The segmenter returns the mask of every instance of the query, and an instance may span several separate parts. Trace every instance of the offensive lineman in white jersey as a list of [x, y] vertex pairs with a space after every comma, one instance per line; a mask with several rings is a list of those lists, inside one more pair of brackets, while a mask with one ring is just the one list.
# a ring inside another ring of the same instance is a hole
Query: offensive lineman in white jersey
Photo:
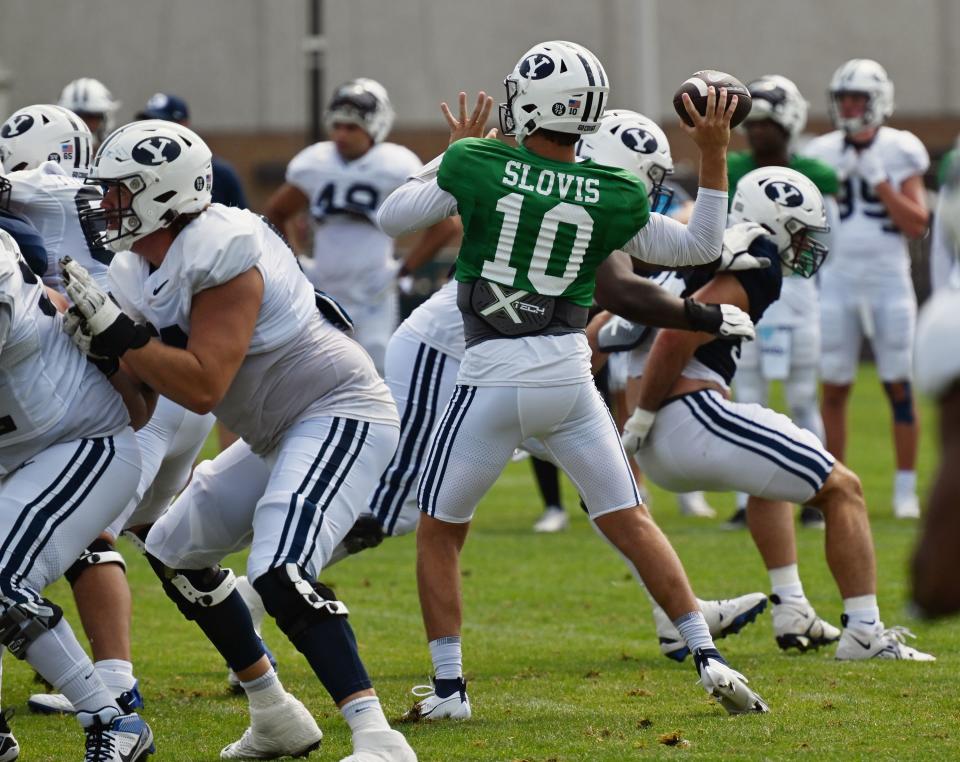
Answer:
[[[305, 754], [319, 745], [322, 734], [307, 709], [283, 689], [256, 633], [231, 573], [218, 565], [226, 554], [251, 546], [246, 573], [280, 628], [304, 656], [351, 726], [355, 751], [349, 762], [410, 761], [417, 759], [402, 735], [390, 729], [360, 658], [344, 604], [315, 579], [351, 526], [396, 446], [398, 421], [394, 403], [368, 356], [319, 312], [313, 290], [286, 244], [263, 219], [247, 211], [210, 203], [211, 152], [196, 134], [177, 123], [150, 120], [130, 124], [112, 134], [98, 152], [89, 181], [107, 188], [101, 208], [83, 214], [84, 226], [101, 244], [119, 252], [110, 267], [111, 292], [119, 306], [76, 264], [68, 264], [68, 293], [85, 320], [73, 338], [93, 356], [120, 356], [146, 384], [195, 412], [212, 412], [243, 439], [197, 469], [187, 489], [142, 537], [148, 560], [184, 617], [196, 621], [239, 678], [250, 702], [251, 725], [240, 739], [221, 750], [221, 758], [267, 758]], [[160, 339], [152, 338], [147, 323], [157, 327]]]
[[309, 146], [294, 157], [287, 168], [286, 183], [267, 201], [266, 216], [283, 232], [293, 217], [307, 208], [314, 222], [314, 251], [312, 259], [300, 260], [306, 274], [315, 287], [329, 294], [345, 308], [354, 323], [354, 338], [367, 350], [382, 374], [387, 342], [397, 326], [398, 314], [396, 279], [403, 281], [418, 267], [431, 259], [458, 231], [453, 220], [444, 220], [429, 228], [402, 265], [394, 259], [394, 240], [382, 232], [375, 223], [377, 209], [390, 193], [423, 166], [410, 149], [385, 141], [395, 117], [386, 90], [372, 79], [357, 79], [340, 86], [332, 97], [326, 116], [326, 125], [332, 139]]
[[[89, 546], [67, 573], [100, 676], [116, 696], [129, 691], [135, 709], [142, 704], [131, 661], [130, 631], [131, 599], [122, 555], [115, 549], [115, 541], [136, 509], [135, 523], [151, 524], [187, 481], [195, 459], [213, 423], [213, 415], [199, 416], [162, 397], [151, 420], [136, 433], [141, 455], [141, 479], [124, 512]], [[81, 211], [98, 208], [102, 197], [99, 188], [84, 183], [92, 159], [90, 130], [75, 114], [59, 106], [37, 105], [18, 110], [0, 128], [0, 148], [5, 164], [17, 169], [8, 178], [11, 185], [10, 209], [31, 221], [44, 238], [48, 259], [44, 280], [47, 285], [64, 293], [59, 258], [67, 256], [79, 263], [103, 286], [107, 286], [107, 269], [114, 253], [85, 236], [79, 217]], [[34, 694], [27, 703], [33, 711], [72, 713], [73, 707], [61, 694]]]
[[834, 235], [833, 252], [821, 275], [821, 375], [823, 382], [822, 414], [828, 451], [844, 461], [846, 445], [846, 410], [864, 335], [870, 340], [880, 377], [892, 408], [896, 472], [893, 494], [894, 515], [900, 518], [918, 518], [919, 506], [916, 490], [917, 418], [911, 387], [911, 361], [916, 318], [916, 299], [911, 280], [908, 240], [923, 237], [929, 220], [922, 177], [929, 165], [928, 153], [913, 134], [883, 125], [894, 110], [894, 85], [881, 65], [868, 59], [851, 59], [834, 72], [829, 91], [831, 117], [837, 129], [808, 143], [803, 152], [834, 167], [840, 179], [839, 222]]
[[[139, 452], [124, 402], [104, 376], [70, 342], [62, 328], [62, 320], [45, 289], [20, 256], [13, 239], [0, 230], [0, 642], [18, 658], [27, 660], [45, 679], [69, 697], [86, 732], [86, 762], [124, 762], [141, 759], [154, 750], [151, 730], [129, 706], [130, 695], [119, 696], [104, 684], [57, 605], [41, 596], [44, 589], [62, 575], [99, 531], [120, 513], [139, 478]], [[149, 416], [149, 403], [143, 398], [139, 424]], [[116, 373], [114, 384], [120, 384], [124, 373]]]

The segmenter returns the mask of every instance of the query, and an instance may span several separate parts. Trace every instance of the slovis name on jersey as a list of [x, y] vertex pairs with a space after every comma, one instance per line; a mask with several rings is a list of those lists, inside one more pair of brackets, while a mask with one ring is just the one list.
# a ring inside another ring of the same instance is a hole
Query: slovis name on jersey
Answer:
[[528, 164], [515, 160], [511, 160], [506, 163], [502, 180], [503, 185], [547, 196], [552, 195], [555, 185], [562, 200], [573, 200], [579, 203], [595, 204], [600, 201], [599, 179], [572, 175], [544, 168], [538, 168], [535, 183], [528, 182], [528, 178], [533, 168]]

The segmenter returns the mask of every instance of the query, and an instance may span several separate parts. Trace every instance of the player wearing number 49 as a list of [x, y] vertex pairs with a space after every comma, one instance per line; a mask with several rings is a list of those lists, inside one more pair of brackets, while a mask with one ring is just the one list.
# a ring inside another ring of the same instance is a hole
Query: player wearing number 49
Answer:
[[468, 718], [471, 711], [463, 678], [458, 557], [476, 507], [524, 439], [536, 436], [575, 483], [596, 526], [635, 565], [652, 595], [672, 619], [693, 653], [703, 686], [732, 713], [766, 711], [765, 704], [718, 654], [677, 556], [641, 502], [615, 426], [592, 381], [589, 348], [584, 332], [598, 266], [617, 248], [654, 265], [685, 266], [711, 263], [719, 257], [726, 212], [726, 150], [734, 104], [711, 88], [705, 116], [701, 117], [687, 100], [695, 126], [687, 129], [701, 150], [701, 188], [688, 226], [649, 212], [646, 186], [636, 175], [587, 160], [575, 164], [575, 146], [581, 135], [596, 132], [610, 91], [604, 68], [592, 52], [572, 42], [541, 42], [525, 54], [505, 80], [507, 101], [501, 108], [501, 129], [517, 136], [518, 148], [482, 136], [493, 101], [481, 93], [472, 116], [467, 116], [466, 95], [461, 93], [459, 119], [444, 105], [452, 142], [444, 155], [391, 195], [379, 210], [378, 223], [393, 236], [428, 226], [459, 211], [466, 231], [456, 264], [458, 306], [463, 316], [466, 348], [454, 391], [431, 445], [419, 491], [418, 587], [435, 675], [434, 690], [417, 705], [422, 717]]
[[911, 365], [917, 306], [910, 275], [908, 241], [925, 235], [929, 218], [922, 178], [930, 163], [926, 150], [913, 134], [883, 125], [894, 110], [894, 86], [881, 64], [869, 59], [850, 59], [834, 73], [829, 90], [831, 117], [837, 130], [810, 141], [803, 152], [832, 165], [840, 177], [839, 222], [833, 238], [833, 252], [821, 276], [821, 375], [823, 382], [822, 412], [828, 451], [844, 461], [846, 441], [846, 408], [864, 335], [871, 341], [877, 369], [891, 405], [897, 470], [893, 498], [894, 515], [901, 518], [919, 517], [915, 466], [918, 441], [917, 416], [911, 388]]

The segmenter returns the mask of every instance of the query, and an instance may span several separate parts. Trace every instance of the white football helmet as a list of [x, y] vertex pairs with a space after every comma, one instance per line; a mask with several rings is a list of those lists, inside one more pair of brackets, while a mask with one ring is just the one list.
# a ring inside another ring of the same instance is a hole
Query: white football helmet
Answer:
[[520, 143], [531, 133], [540, 128], [572, 134], [590, 134], [596, 132], [609, 94], [609, 83], [603, 66], [594, 54], [580, 44], [564, 41], [549, 41], [537, 45], [527, 51], [504, 82], [507, 102], [500, 105], [500, 127], [504, 135], [515, 135]]
[[0, 159], [9, 172], [32, 169], [47, 161], [55, 161], [75, 177], [86, 177], [92, 156], [92, 135], [85, 123], [75, 114], [68, 109], [52, 105], [33, 105], [18, 110], [7, 119], [0, 128]]
[[752, 98], [752, 107], [745, 121], [754, 121], [768, 119], [779, 125], [787, 132], [791, 139], [796, 139], [806, 126], [809, 105], [793, 81], [780, 75], [765, 75], [749, 83], [748, 89]]
[[128, 191], [120, 194], [121, 202], [117, 209], [94, 208], [80, 212], [80, 221], [89, 244], [117, 251], [129, 249], [134, 242], [159, 229], [170, 226], [180, 215], [201, 212], [210, 204], [212, 184], [211, 151], [200, 137], [187, 127], [164, 120], [145, 120], [128, 124], [111, 134], [97, 152], [87, 183], [100, 186], [107, 192], [110, 187]]
[[114, 129], [114, 114], [122, 104], [114, 98], [108, 88], [101, 81], [91, 78], [79, 78], [68, 83], [61, 93], [58, 105], [70, 110], [82, 117], [99, 117], [103, 120], [97, 131], [96, 137], [99, 142]]
[[336, 123], [349, 123], [358, 125], [368, 133], [375, 143], [380, 143], [386, 138], [393, 124], [395, 115], [386, 90], [379, 82], [368, 78], [358, 78], [339, 86], [333, 94], [325, 116], [325, 123], [328, 130]]
[[822, 237], [829, 232], [823, 198], [818, 188], [809, 178], [790, 168], [769, 166], [756, 169], [743, 176], [738, 183], [731, 207], [730, 216], [731, 223], [753, 222], [763, 226], [776, 246], [784, 267], [809, 279], [819, 268], [828, 254], [828, 247]]
[[663, 187], [664, 179], [675, 170], [667, 136], [655, 122], [634, 111], [617, 109], [605, 111], [601, 117], [599, 128], [595, 133], [583, 136], [578, 143], [576, 152], [578, 156], [591, 159], [597, 163], [622, 169], [637, 175], [643, 182], [650, 198], [651, 210], [662, 211], [668, 207], [673, 194], [673, 189]]
[[[870, 59], [852, 59], [843, 64], [834, 73], [829, 86], [829, 113], [834, 126], [849, 134], [854, 134], [866, 128], [878, 127], [894, 113], [894, 86], [883, 66]], [[839, 108], [838, 97], [845, 93], [855, 93], [867, 96], [867, 103], [864, 115], [857, 117], [843, 118]]]

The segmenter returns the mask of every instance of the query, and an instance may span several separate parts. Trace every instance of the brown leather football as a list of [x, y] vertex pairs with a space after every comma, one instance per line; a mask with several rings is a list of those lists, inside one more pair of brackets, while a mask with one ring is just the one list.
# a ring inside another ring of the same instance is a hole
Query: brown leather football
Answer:
[[738, 96], [738, 103], [731, 121], [731, 126], [735, 127], [741, 123], [751, 111], [752, 99], [746, 86], [736, 78], [726, 73], [713, 70], [703, 70], [695, 73], [683, 83], [674, 95], [673, 104], [678, 115], [688, 126], [692, 126], [692, 121], [687, 113], [682, 100], [682, 94], [685, 92], [689, 94], [696, 109], [701, 115], [705, 114], [707, 99], [707, 90], [709, 86], [714, 86], [718, 92], [721, 87], [726, 87], [729, 97], [734, 94]]

